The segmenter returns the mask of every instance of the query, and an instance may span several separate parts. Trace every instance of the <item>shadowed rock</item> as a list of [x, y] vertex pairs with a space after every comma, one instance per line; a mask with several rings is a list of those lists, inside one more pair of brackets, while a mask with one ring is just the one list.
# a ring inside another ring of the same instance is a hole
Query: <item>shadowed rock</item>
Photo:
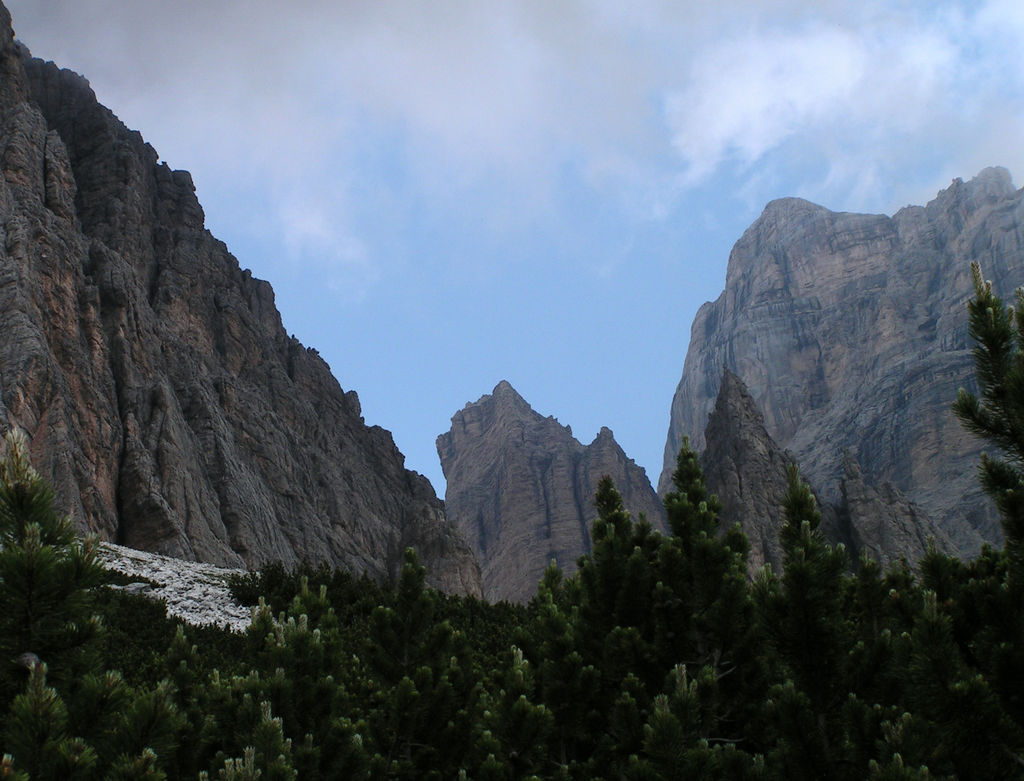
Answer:
[[480, 593], [475, 561], [425, 478], [404, 468], [404, 459], [386, 430], [365, 426], [355, 392], [344, 392], [321, 357], [285, 333], [270, 284], [252, 277], [208, 230], [188, 172], [171, 170], [142, 138], [99, 104], [85, 78], [35, 59], [14, 43], [9, 14], [0, 6], [0, 342], [0, 429], [18, 426], [30, 435], [32, 456], [80, 527], [130, 547], [228, 566], [256, 566], [268, 560], [322, 562], [384, 578], [397, 575], [406, 545], [418, 546], [431, 583], [453, 591]]
[[[767, 431], [763, 417], [742, 381], [727, 368], [723, 373], [718, 395], [704, 435], [705, 448], [700, 458], [708, 490], [723, 502], [720, 517], [723, 528], [738, 523], [751, 541], [747, 572], [752, 575], [764, 564], [769, 564], [776, 573], [782, 572], [782, 552], [777, 535], [785, 519], [783, 503], [788, 487], [787, 470], [796, 463], [792, 455], [782, 450]], [[953, 547], [945, 533], [934, 525], [928, 516], [888, 483], [876, 488], [865, 483], [853, 455], [844, 454], [844, 474], [838, 503], [819, 501], [823, 532], [831, 542], [846, 544], [854, 566], [863, 552], [886, 567], [902, 558], [914, 565], [928, 549], [930, 539], [940, 551], [949, 552]]]
[[446, 506], [449, 518], [457, 523], [481, 562], [484, 595], [491, 600], [526, 601], [536, 593], [537, 584], [550, 562], [555, 561], [567, 575], [575, 571], [577, 558], [591, 549], [590, 526], [597, 514], [593, 504], [598, 482], [605, 475], [611, 476], [635, 520], [642, 512], [656, 529], [664, 530], [664, 511], [644, 471], [625, 455], [608, 428], [603, 428], [590, 445], [584, 445], [574, 438], [570, 429], [535, 412], [507, 381], [500, 382], [493, 391], [453, 415], [451, 430], [437, 438], [437, 448], [447, 483]]

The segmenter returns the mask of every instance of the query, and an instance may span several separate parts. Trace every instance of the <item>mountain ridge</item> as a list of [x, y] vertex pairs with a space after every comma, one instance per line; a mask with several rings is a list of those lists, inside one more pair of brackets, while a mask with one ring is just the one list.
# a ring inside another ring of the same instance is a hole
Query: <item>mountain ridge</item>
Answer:
[[983, 497], [974, 475], [981, 443], [961, 428], [949, 409], [959, 387], [973, 387], [973, 362], [967, 330], [966, 303], [972, 292], [968, 263], [978, 258], [1006, 292], [1024, 283], [1024, 191], [1015, 189], [1006, 169], [988, 168], [968, 182], [958, 179], [926, 205], [905, 207], [892, 216], [842, 213], [794, 198], [773, 200], [732, 248], [724, 291], [716, 301], [703, 304], [692, 323], [690, 344], [672, 404], [659, 492], [665, 492], [678, 446], [685, 434], [698, 451], [703, 448], [703, 430], [718, 390], [723, 365], [740, 376], [764, 417], [767, 430], [782, 448], [790, 452], [827, 501], [839, 504], [846, 451], [853, 454], [868, 485], [890, 484], [918, 506], [951, 536], [959, 555], [973, 556], [984, 540], [998, 544], [1002, 534], [995, 514]]
[[0, 428], [20, 427], [30, 436], [33, 459], [79, 527], [111, 541], [172, 556], [230, 566], [258, 566], [266, 561], [326, 563], [383, 578], [397, 577], [405, 546], [417, 547], [432, 584], [456, 592], [480, 594], [476, 563], [424, 476], [409, 472], [388, 431], [364, 424], [357, 395], [343, 390], [320, 356], [285, 333], [270, 284], [254, 278], [209, 231], [189, 173], [170, 169], [136, 131], [130, 131], [98, 101], [85, 78], [34, 58], [14, 40], [8, 11], [0, 12], [0, 115], [2, 252], [0, 256], [0, 324], [7, 338], [0, 348]]

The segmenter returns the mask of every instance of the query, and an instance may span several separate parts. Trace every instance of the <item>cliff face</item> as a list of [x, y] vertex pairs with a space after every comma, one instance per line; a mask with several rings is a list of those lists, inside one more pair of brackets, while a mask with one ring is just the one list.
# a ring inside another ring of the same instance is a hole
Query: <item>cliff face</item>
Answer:
[[28, 433], [35, 463], [50, 479], [78, 525], [126, 546], [229, 566], [258, 565], [267, 560], [325, 562], [385, 577], [397, 574], [405, 545], [418, 546], [431, 583], [453, 591], [479, 593], [479, 574], [470, 550], [449, 522], [427, 479], [408, 470], [388, 431], [364, 425], [355, 392], [343, 392], [324, 361], [284, 332], [270, 284], [253, 278], [208, 230], [188, 172], [170, 170], [144, 140], [98, 103], [85, 78], [30, 57], [14, 41], [8, 12], [0, 5], [0, 333], [0, 429], [18, 426]]
[[[708, 490], [718, 496], [722, 503], [720, 518], [723, 528], [738, 523], [749, 538], [751, 546], [747, 570], [751, 576], [766, 563], [777, 573], [782, 572], [782, 552], [777, 535], [785, 519], [783, 504], [788, 485], [787, 470], [797, 462], [772, 439], [749, 391], [735, 374], [725, 369], [704, 436], [705, 447], [700, 457]], [[821, 530], [831, 542], [846, 544], [852, 567], [864, 552], [885, 567], [902, 558], [914, 565], [926, 553], [931, 539], [939, 550], [948, 552], [954, 549], [946, 534], [920, 509], [887, 483], [877, 488], [866, 484], [854, 456], [845, 452], [839, 494], [835, 503], [821, 499], [822, 491], [815, 490], [822, 518]]]
[[453, 415], [451, 430], [437, 439], [437, 448], [447, 482], [446, 505], [449, 518], [456, 522], [481, 561], [484, 595], [491, 600], [525, 601], [533, 596], [545, 569], [554, 559], [567, 575], [575, 571], [577, 557], [591, 550], [590, 525], [596, 516], [593, 501], [599, 479], [609, 474], [635, 519], [643, 512], [654, 528], [664, 531], [664, 511], [644, 471], [625, 455], [607, 428], [603, 428], [591, 444], [585, 446], [574, 438], [570, 429], [536, 413], [508, 383], [503, 381], [492, 392]]
[[835, 213], [797, 198], [773, 201], [736, 244], [730, 256], [725, 290], [717, 301], [703, 305], [695, 319], [681, 380], [674, 396], [660, 489], [665, 491], [683, 435], [700, 451], [704, 446], [704, 429], [715, 402], [724, 366], [745, 382], [772, 438], [795, 457], [807, 477], [829, 503], [841, 503], [847, 453], [851, 455], [866, 486], [891, 485], [950, 535], [958, 553], [973, 554], [983, 540], [998, 542], [1001, 535], [996, 516], [978, 489], [975, 469], [981, 442], [964, 432], [949, 408], [959, 386], [972, 387], [973, 368], [965, 305], [972, 292], [968, 263], [980, 259], [986, 275], [1006, 294], [1024, 282], [1024, 191], [1015, 191], [1005, 169], [987, 169], [968, 183], [957, 180], [925, 207], [906, 207], [893, 216]]
[[724, 529], [738, 522], [749, 539], [751, 548], [748, 560], [748, 572], [752, 574], [765, 564], [770, 564], [775, 572], [782, 572], [782, 554], [778, 539], [778, 532], [784, 520], [782, 502], [787, 490], [787, 470], [793, 459], [778, 447], [766, 430], [762, 417], [741, 380], [726, 369], [703, 439], [705, 446], [700, 456], [708, 492], [716, 494], [723, 504], [719, 518]]

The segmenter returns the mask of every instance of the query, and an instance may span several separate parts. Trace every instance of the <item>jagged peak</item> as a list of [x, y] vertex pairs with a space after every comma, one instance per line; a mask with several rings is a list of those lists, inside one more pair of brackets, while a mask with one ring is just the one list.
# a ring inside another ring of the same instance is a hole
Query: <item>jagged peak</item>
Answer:
[[506, 400], [512, 400], [525, 401], [519, 393], [515, 389], [508, 380], [503, 379], [496, 384], [491, 394], [495, 399]]
[[953, 179], [949, 186], [938, 192], [935, 198], [928, 202], [925, 210], [943, 212], [958, 208], [964, 208], [968, 211], [973, 211], [987, 203], [991, 204], [1015, 196], [1017, 192], [1013, 185], [1012, 176], [1006, 168], [999, 166], [986, 167], [966, 182], [960, 177]]
[[610, 447], [621, 453], [625, 458], [625, 454], [618, 442], [616, 441], [612, 430], [606, 426], [602, 426], [588, 447], [600, 447], [598, 448]]
[[1012, 194], [1016, 191], [1013, 185], [1011, 173], [1005, 167], [999, 166], [991, 166], [983, 169], [970, 180], [969, 184], [980, 186], [987, 186], [997, 188], [1001, 190], [1008, 195]]
[[764, 422], [763, 414], [758, 407], [743, 380], [735, 373], [727, 367], [723, 367], [721, 382], [715, 405], [716, 412], [728, 410], [741, 411], [750, 418], [762, 426]]
[[464, 409], [468, 410], [475, 407], [491, 408], [494, 414], [511, 414], [520, 418], [541, 418], [542, 416], [534, 410], [526, 400], [515, 389], [509, 381], [503, 379], [498, 382], [490, 394], [484, 394], [475, 402], [467, 402]]

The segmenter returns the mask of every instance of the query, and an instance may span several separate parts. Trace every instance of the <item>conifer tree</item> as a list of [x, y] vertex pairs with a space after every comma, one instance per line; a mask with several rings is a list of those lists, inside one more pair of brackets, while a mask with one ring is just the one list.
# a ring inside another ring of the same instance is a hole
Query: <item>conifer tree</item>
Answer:
[[980, 265], [975, 262], [970, 265], [975, 294], [968, 304], [968, 330], [975, 343], [974, 358], [980, 398], [964, 389], [960, 390], [953, 406], [954, 411], [967, 428], [1001, 450], [1005, 457], [983, 454], [979, 470], [982, 486], [993, 499], [1000, 511], [1010, 565], [1010, 585], [1018, 596], [1024, 593], [1024, 289], [1016, 290], [1016, 307], [1007, 307], [994, 292], [991, 283], [984, 280]]
[[[924, 566], [927, 587], [934, 589], [950, 607], [951, 631], [962, 653], [967, 652], [1018, 729], [1024, 726], [1024, 289], [1016, 290], [1014, 307], [1006, 306], [983, 276], [979, 263], [970, 264], [975, 296], [968, 303], [968, 330], [975, 342], [974, 355], [978, 396], [961, 388], [952, 408], [965, 426], [1000, 452], [983, 454], [979, 468], [980, 483], [997, 506], [1006, 540], [1002, 552], [985, 548], [977, 559], [966, 565], [957, 565], [936, 554], [928, 556]], [[1018, 744], [1008, 749], [1024, 767], [1022, 747]]]
[[519, 635], [519, 642], [536, 675], [538, 698], [554, 716], [554, 726], [550, 734], [549, 755], [551, 763], [567, 775], [571, 764], [590, 756], [593, 736], [593, 715], [590, 705], [595, 692], [600, 688], [600, 676], [595, 666], [586, 662], [576, 646], [575, 619], [578, 615], [576, 584], [574, 580], [565, 580], [557, 566], [552, 562], [541, 582], [534, 602], [535, 616]]
[[698, 458], [685, 439], [673, 475], [674, 490], [664, 500], [671, 535], [663, 540], [654, 563], [656, 578], [654, 589], [655, 643], [662, 679], [679, 663], [696, 672], [707, 666], [720, 684], [714, 718], [703, 725], [704, 737], [724, 741], [743, 741], [750, 703], [755, 702], [765, 685], [762, 655], [746, 573], [749, 543], [737, 524], [722, 531], [718, 515], [722, 506], [715, 495], [708, 495]]
[[464, 639], [445, 621], [435, 622], [436, 594], [425, 586], [425, 569], [419, 565], [415, 552], [410, 548], [405, 551], [405, 560], [393, 606], [380, 606], [373, 612], [366, 652], [366, 661], [374, 682], [374, 694], [369, 707], [368, 725], [378, 751], [371, 772], [383, 772], [390, 778], [441, 778], [454, 776], [469, 752], [473, 726], [477, 723], [478, 690]]
[[534, 673], [520, 648], [513, 647], [510, 654], [511, 658], [499, 682], [500, 687], [494, 694], [485, 694], [483, 715], [475, 743], [475, 752], [478, 756], [478, 770], [473, 777], [499, 779], [510, 781], [528, 778], [544, 771], [549, 740], [554, 727], [554, 716], [546, 706], [534, 702], [536, 691]]
[[105, 581], [105, 574], [96, 557], [96, 540], [78, 538], [68, 518], [59, 515], [54, 507], [54, 493], [48, 484], [30, 465], [26, 440], [20, 433], [10, 432], [6, 438], [6, 458], [0, 462], [0, 707], [4, 709], [25, 681], [26, 658], [46, 662], [51, 682], [70, 681], [91, 668], [94, 662], [87, 654], [98, 627], [91, 614], [92, 597], [89, 589]]
[[780, 532], [784, 567], [781, 579], [776, 579], [768, 568], [759, 575], [756, 590], [762, 624], [786, 676], [784, 683], [773, 686], [768, 704], [769, 722], [772, 726], [775, 761], [785, 768], [788, 778], [837, 778], [845, 759], [843, 708], [849, 692], [846, 663], [853, 636], [842, 612], [847, 557], [843, 546], [829, 546], [819, 529], [821, 517], [809, 487], [802, 481], [795, 467], [789, 468], [788, 490], [784, 503], [786, 520]]
[[93, 777], [99, 767], [99, 760], [94, 749], [81, 739], [70, 734], [67, 707], [58, 692], [46, 682], [46, 664], [40, 663], [32, 667], [25, 692], [15, 698], [3, 729], [4, 751], [13, 757], [12, 765], [34, 779], [85, 779]]

